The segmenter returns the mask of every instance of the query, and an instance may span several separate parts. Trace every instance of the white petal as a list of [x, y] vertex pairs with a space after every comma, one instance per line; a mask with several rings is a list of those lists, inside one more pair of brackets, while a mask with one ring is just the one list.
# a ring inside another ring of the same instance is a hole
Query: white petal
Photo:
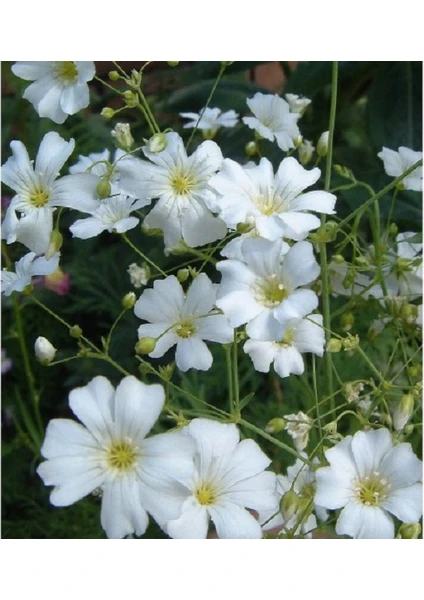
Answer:
[[[63, 85], [56, 83], [56, 80], [52, 80], [52, 84], [45, 94], [40, 100], [36, 109], [40, 117], [47, 117], [56, 123], [60, 124], [64, 122], [68, 115], [61, 109], [60, 100], [63, 90]], [[24, 97], [28, 98], [31, 101], [29, 94], [36, 85], [41, 84], [41, 80], [30, 85], [25, 92]]]
[[263, 307], [263, 311], [249, 322], [246, 329], [248, 336], [256, 340], [268, 341], [273, 340], [280, 340], [283, 336], [284, 330], [284, 326], [275, 318], [273, 309], [270, 309]]
[[211, 311], [215, 302], [218, 285], [212, 283], [208, 276], [202, 273], [193, 280], [188, 291], [182, 313], [183, 316], [203, 316]]
[[318, 297], [312, 290], [306, 289], [296, 289], [293, 293], [278, 306], [274, 310], [274, 315], [277, 320], [285, 326], [289, 325], [293, 319], [301, 319], [318, 307]]
[[285, 283], [292, 289], [312, 283], [320, 273], [320, 269], [315, 259], [312, 245], [310, 242], [302, 241], [295, 244], [284, 257], [283, 266], [283, 275]]
[[171, 324], [178, 322], [182, 313], [185, 300], [184, 292], [178, 280], [175, 276], [170, 276], [163, 280], [157, 280], [154, 282], [153, 289], [145, 290], [136, 303], [134, 307], [134, 313], [140, 318], [154, 323], [161, 322], [167, 322]]
[[53, 212], [51, 208], [47, 207], [42, 207], [33, 210], [28, 214], [20, 219], [16, 234], [16, 239], [37, 254], [44, 254], [47, 250], [50, 244], [50, 240], [53, 228]]
[[68, 142], [55, 132], [50, 132], [45, 135], [40, 144], [35, 163], [35, 171], [41, 174], [46, 184], [51, 184], [59, 175], [61, 169], [74, 150], [75, 144], [73, 138]]
[[339, 535], [348, 535], [357, 539], [394, 539], [394, 525], [393, 520], [387, 512], [377, 507], [366, 506], [357, 502], [350, 502], [343, 510], [340, 515], [336, 525], [336, 533]]
[[231, 343], [233, 340], [233, 329], [224, 315], [216, 315], [196, 320], [196, 336], [208, 341], [217, 342], [222, 344]]
[[189, 157], [188, 162], [191, 168], [195, 173], [197, 178], [202, 181], [207, 181], [221, 166], [223, 159], [222, 153], [218, 145], [209, 139], [198, 146], [194, 153]]
[[293, 347], [288, 347], [286, 348], [282, 347], [275, 356], [274, 365], [275, 370], [281, 378], [287, 377], [291, 374], [301, 375], [304, 371], [304, 364], [303, 359], [299, 351]]
[[181, 230], [183, 239], [189, 247], [195, 247], [205, 245], [218, 239], [222, 239], [227, 233], [227, 226], [223, 221], [213, 216], [209, 209], [201, 203], [192, 200], [189, 205], [181, 220]]
[[323, 319], [322, 315], [313, 314], [308, 316], [307, 319], [302, 320], [295, 329], [294, 334], [294, 344], [299, 352], [311, 352], [323, 357], [325, 340], [325, 335], [323, 327]]
[[329, 193], [324, 191], [311, 191], [313, 192], [308, 192], [297, 197], [291, 204], [291, 209], [295, 211], [310, 210], [326, 214], [335, 214], [335, 203], [337, 199], [335, 195]]
[[108, 228], [100, 219], [93, 217], [89, 217], [84, 219], [79, 219], [72, 224], [69, 229], [74, 237], [81, 239], [88, 239], [97, 236]]
[[[247, 491], [252, 490], [252, 496], [258, 483], [258, 489], [263, 489], [264, 480], [256, 481], [254, 480], [256, 476], [264, 471], [271, 463], [271, 459], [269, 459], [254, 440], [250, 439], [245, 439], [238, 444], [225, 468], [225, 470], [221, 477], [221, 483], [226, 491]], [[274, 492], [276, 485], [275, 475], [271, 483], [267, 483], [266, 488]], [[256, 508], [251, 504], [243, 504], [251, 508]]]
[[196, 443], [199, 455], [199, 473], [202, 478], [209, 479], [221, 472], [226, 466], [230, 460], [236, 448], [239, 441], [239, 432], [237, 428], [234, 424], [224, 424], [208, 419], [200, 418], [196, 418], [188, 425], [187, 430]]
[[113, 437], [114, 428], [113, 419], [113, 401], [115, 391], [109, 380], [102, 376], [97, 376], [86, 386], [74, 389], [69, 393], [69, 404], [71, 409], [101, 445], [109, 440]]
[[355, 434], [352, 440], [352, 450], [359, 473], [361, 477], [371, 476], [372, 472], [381, 470], [381, 463], [385, 455], [394, 447], [390, 433], [387, 429], [380, 429], [378, 430], [360, 431]]
[[412, 524], [418, 522], [421, 518], [423, 510], [422, 483], [420, 482], [404, 488], [391, 491], [389, 496], [381, 503], [381, 507], [391, 513], [403, 522]]
[[106, 533], [109, 538], [120, 539], [135, 532], [139, 536], [145, 533], [148, 523], [148, 517], [146, 512], [142, 505], [140, 494], [140, 490], [134, 478], [117, 476], [113, 481], [107, 483], [104, 487], [102, 499], [101, 514], [101, 524]]
[[258, 511], [272, 510], [274, 515], [279, 509], [279, 498], [276, 492], [276, 477], [274, 473], [268, 471], [264, 471], [244, 481], [240, 481], [236, 483], [225, 492], [225, 499], [234, 504]]
[[209, 518], [206, 508], [202, 506], [192, 497], [189, 497], [183, 505], [181, 516], [177, 519], [169, 521], [166, 528], [169, 536], [176, 539], [205, 539], [207, 535]]
[[78, 83], [85, 83], [92, 80], [95, 75], [95, 65], [93, 61], [73, 61], [77, 69], [78, 73]]
[[264, 307], [257, 302], [252, 296], [251, 294], [245, 291], [235, 291], [225, 295], [216, 301], [216, 305], [222, 310], [229, 321], [232, 327], [238, 327], [241, 325], [250, 321], [263, 312]]
[[399, 153], [387, 148], [383, 147], [381, 152], [377, 156], [383, 160], [385, 172], [389, 175], [395, 177], [401, 175], [404, 171]]
[[209, 507], [209, 513], [213, 521], [217, 531], [218, 537], [222, 539], [262, 539], [262, 530], [258, 521], [246, 510], [234, 504], [228, 503], [224, 503]]
[[80, 110], [87, 107], [89, 104], [89, 87], [84, 83], [82, 84], [76, 84], [66, 87], [63, 91], [60, 100], [60, 107], [66, 114], [72, 115], [76, 113]]
[[52, 65], [52, 61], [19, 61], [12, 65], [11, 70], [16, 76], [21, 78], [25, 80], [35, 80], [39, 79], [44, 76], [51, 73]]
[[41, 453], [43, 457], [49, 459], [73, 455], [83, 455], [84, 452], [88, 453], [99, 448], [98, 443], [88, 430], [80, 424], [70, 419], [54, 419], [49, 422], [46, 431], [45, 439], [41, 448]]
[[389, 450], [382, 460], [380, 465], [380, 469], [385, 478], [389, 480], [393, 489], [401, 489], [416, 483], [422, 479], [422, 461], [417, 458], [412, 449], [410, 443], [402, 443]]
[[139, 442], [146, 436], [157, 420], [162, 410], [165, 399], [165, 395], [163, 387], [158, 384], [147, 385], [132, 376], [126, 376], [116, 388], [115, 397], [115, 416], [116, 435], [122, 439], [127, 437], [135, 441]]
[[306, 189], [318, 181], [321, 172], [319, 168], [315, 168], [311, 170], [306, 170], [294, 157], [288, 157], [281, 162], [276, 175], [276, 183], [277, 185], [276, 192], [280, 195], [290, 204], [290, 208], [296, 210], [292, 205], [293, 200]]
[[252, 360], [256, 370], [262, 372], [269, 372], [270, 366], [274, 359], [276, 349], [273, 342], [265, 341], [258, 341], [250, 339], [246, 341], [243, 347], [244, 351], [248, 354]]
[[97, 196], [98, 177], [92, 174], [86, 173], [81, 173], [62, 177], [54, 183], [54, 195], [53, 202], [54, 206], [60, 206], [70, 208], [84, 212], [91, 213], [97, 210], [100, 206], [100, 202]]
[[176, 364], [179, 369], [184, 372], [191, 368], [205, 371], [210, 369], [212, 365], [213, 359], [212, 355], [206, 345], [202, 340], [195, 337], [184, 339], [180, 339], [177, 344], [176, 355]]

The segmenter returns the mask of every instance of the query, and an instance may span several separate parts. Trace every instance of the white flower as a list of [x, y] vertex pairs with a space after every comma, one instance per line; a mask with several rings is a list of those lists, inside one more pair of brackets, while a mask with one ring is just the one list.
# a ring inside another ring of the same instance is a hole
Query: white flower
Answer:
[[54, 272], [58, 268], [60, 253], [56, 253], [50, 260], [46, 260], [45, 257], [36, 258], [35, 252], [30, 252], [15, 263], [15, 272], [8, 271], [4, 268], [1, 272], [1, 284], [2, 292], [5, 296], [9, 296], [14, 291], [23, 291], [31, 282], [32, 277], [38, 275], [48, 275]]
[[141, 288], [143, 285], [147, 285], [149, 279], [150, 273], [145, 267], [141, 267], [135, 263], [131, 263], [128, 268], [127, 271], [130, 276], [130, 281], [132, 285], [136, 288]]
[[286, 151], [295, 147], [294, 141], [301, 135], [297, 123], [301, 115], [290, 111], [289, 103], [277, 95], [265, 94], [258, 92], [251, 98], [247, 100], [248, 106], [256, 117], [243, 117], [243, 122], [252, 129], [256, 130], [262, 137], [272, 141], [275, 139], [281, 150]]
[[89, 105], [89, 90], [87, 82], [93, 79], [95, 72], [94, 62], [88, 61], [21, 61], [14, 64], [11, 69], [15, 75], [25, 80], [34, 81], [25, 90], [23, 97], [31, 102], [38, 114], [42, 117], [47, 117], [56, 123], [62, 124], [68, 115], [72, 115]]
[[243, 348], [246, 353], [250, 356], [257, 371], [268, 373], [272, 362], [276, 372], [283, 378], [292, 374], [301, 375], [304, 371], [304, 364], [301, 352], [311, 352], [321, 357], [324, 353], [325, 335], [322, 327], [323, 319], [321, 315], [310, 315], [305, 319], [295, 319], [288, 324], [283, 337], [278, 341], [267, 341], [247, 340]]
[[41, 364], [46, 365], [52, 362], [55, 356], [57, 351], [48, 339], [40, 336], [36, 340], [34, 344], [34, 350], [36, 357]]
[[199, 418], [192, 421], [183, 431], [196, 442], [195, 469], [193, 477], [186, 484], [189, 495], [182, 504], [180, 517], [168, 522], [166, 528], [167, 534], [174, 538], [205, 539], [208, 531], [209, 517], [213, 521], [219, 538], [233, 539], [250, 538], [262, 538], [261, 525], [247, 509], [259, 511], [278, 510], [278, 501], [275, 493], [276, 477], [274, 473], [264, 471], [272, 462], [252, 439], [246, 439], [240, 442], [238, 428], [233, 424], [225, 424], [206, 419]]
[[319, 227], [321, 223], [319, 218], [305, 211], [311, 210], [319, 213], [334, 214], [335, 196], [325, 191], [312, 191], [304, 193], [306, 188], [316, 183], [320, 176], [320, 169], [316, 168], [309, 171], [303, 168], [294, 157], [288, 157], [282, 161], [275, 176], [271, 162], [266, 158], [261, 159], [259, 165], [243, 167], [231, 159], [224, 159], [220, 172], [209, 180], [209, 184], [219, 195], [216, 199], [212, 198], [207, 204], [213, 212], [217, 212], [229, 228], [236, 229], [238, 224], [253, 224], [261, 237], [272, 240], [287, 238], [297, 240], [303, 240], [310, 231]]
[[199, 113], [188, 112], [180, 113], [180, 116], [191, 120], [184, 125], [184, 128], [194, 128], [197, 124], [197, 129], [207, 132], [211, 132], [212, 136], [221, 127], [231, 128], [237, 124], [239, 115], [233, 110], [223, 112], [218, 108], [211, 108], [207, 107], [206, 109], [202, 109]]
[[294, 441], [296, 449], [300, 452], [305, 449], [309, 441], [309, 432], [313, 424], [313, 422], [306, 414], [300, 411], [296, 414], [292, 414], [284, 415], [284, 419], [287, 421], [285, 429]]
[[336, 532], [340, 535], [348, 535], [354, 538], [381, 539], [394, 538], [394, 523], [391, 514], [401, 521], [409, 524], [418, 522], [422, 514], [422, 462], [415, 456], [409, 443], [402, 443], [394, 447], [390, 433], [387, 429], [359, 431], [353, 436], [348, 436], [324, 454], [331, 466], [318, 469], [316, 473], [317, 487], [314, 501], [321, 506], [334, 510], [343, 508], [336, 524]]
[[[37, 254], [44, 254], [48, 249], [53, 228], [53, 213], [56, 207], [66, 207], [88, 212], [97, 208], [98, 204], [96, 189], [98, 180], [95, 176], [88, 174], [70, 175], [57, 179], [60, 170], [74, 149], [74, 139], [67, 142], [54, 132], [49, 132], [44, 137], [40, 144], [35, 164], [30, 160], [25, 146], [20, 141], [11, 141], [12, 155], [2, 167], [1, 180], [16, 192], [7, 210], [3, 225], [2, 238], [6, 238], [8, 243], [19, 241]], [[20, 213], [19, 219], [16, 213]]]
[[102, 495], [101, 524], [109, 538], [121, 538], [131, 534], [142, 535], [148, 526], [148, 512], [160, 523], [177, 515], [178, 502], [174, 497], [178, 492], [180, 479], [185, 480], [191, 476], [193, 468], [192, 459], [193, 445], [188, 437], [172, 431], [145, 439], [148, 433], [160, 415], [164, 402], [164, 388], [157, 384], [147, 385], [130, 376], [124, 378], [115, 390], [105, 377], [97, 376], [86, 386], [72, 390], [69, 397], [70, 408], [83, 424], [67, 419], [54, 419], [49, 423], [41, 452], [46, 461], [40, 464], [37, 471], [45, 484], [55, 486], [49, 498], [53, 506], [69, 506], [99, 488]]
[[138, 217], [130, 216], [132, 212], [144, 206], [146, 201], [139, 201], [122, 194], [111, 197], [102, 200], [99, 206], [95, 211], [91, 212], [91, 217], [78, 220], [69, 228], [74, 237], [85, 239], [94, 237], [105, 231], [122, 233], [136, 227], [139, 222]]
[[176, 276], [170, 276], [163, 280], [155, 280], [153, 289], [145, 290], [135, 305], [134, 310], [136, 316], [151, 323], [139, 326], [138, 333], [139, 338], [156, 338], [156, 348], [148, 354], [153, 358], [158, 358], [164, 355], [166, 351], [176, 344], [176, 366], [184, 372], [191, 368], [202, 370], [208, 370], [212, 364], [212, 355], [203, 340], [225, 344], [233, 341], [233, 331], [224, 315], [218, 314], [214, 307], [218, 285], [211, 282], [207, 275], [201, 274], [195, 278], [186, 295]]
[[[286, 493], [290, 491], [294, 492], [297, 497], [294, 502], [294, 506], [290, 506], [286, 519], [280, 510], [276, 516], [269, 513], [260, 513], [259, 519], [263, 524], [263, 531], [280, 530], [283, 526], [285, 530], [293, 530], [295, 527], [294, 535], [302, 534], [307, 538], [312, 538], [312, 530], [317, 529], [317, 522], [315, 516], [311, 511], [314, 511], [320, 520], [324, 521], [328, 518], [328, 514], [325, 508], [315, 505], [314, 498], [315, 494], [316, 482], [315, 472], [311, 467], [298, 458], [293, 466], [288, 467], [286, 476], [281, 475], [277, 475], [277, 493], [279, 497], [281, 508], [281, 500]], [[314, 458], [312, 462], [318, 464], [318, 458]], [[302, 455], [307, 459], [307, 454]], [[305, 520], [305, 512], [308, 516]]]
[[165, 244], [167, 248], [175, 246], [182, 238], [188, 246], [193, 247], [209, 243], [225, 236], [227, 229], [222, 221], [214, 217], [205, 204], [216, 195], [208, 186], [209, 178], [220, 168], [222, 161], [222, 154], [217, 144], [209, 140], [202, 143], [190, 157], [187, 156], [182, 139], [176, 132], [165, 133], [167, 144], [163, 151], [155, 153], [143, 148], [144, 153], [151, 162], [135, 159], [128, 161], [123, 161], [119, 168], [121, 177], [120, 186], [122, 191], [141, 199], [160, 198], [145, 220], [145, 225], [150, 228], [158, 228], [164, 231]]
[[273, 242], [260, 238], [244, 239], [241, 251], [245, 262], [234, 259], [219, 262], [216, 267], [223, 275], [218, 294], [216, 304], [225, 314], [234, 328], [247, 323], [246, 331], [250, 338], [266, 341], [282, 339], [285, 329], [292, 319], [305, 317], [318, 307], [318, 297], [312, 290], [298, 288], [313, 282], [319, 274], [320, 269], [314, 257], [312, 245], [305, 241], [296, 243], [289, 249], [288, 245], [280, 241]]
[[311, 100], [305, 97], [302, 97], [298, 95], [287, 93], [289, 94], [285, 94], [285, 98], [289, 104], [290, 110], [293, 113], [297, 113], [302, 116], [304, 113], [307, 107], [311, 104]]
[[[382, 160], [383, 160], [385, 172], [390, 176], [397, 177], [401, 175], [414, 164], [423, 157], [422, 152], [417, 152], [405, 147], [399, 147], [397, 152], [393, 150], [383, 147], [382, 151], [377, 156]], [[406, 190], [422, 191], [422, 186], [423, 168], [419, 167], [402, 180], [402, 184]]]

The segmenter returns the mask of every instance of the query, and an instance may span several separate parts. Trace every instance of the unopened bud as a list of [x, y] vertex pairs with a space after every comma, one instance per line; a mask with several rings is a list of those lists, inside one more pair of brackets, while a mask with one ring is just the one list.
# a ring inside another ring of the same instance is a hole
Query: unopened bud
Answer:
[[167, 64], [171, 67], [176, 67], [178, 65], [180, 61], [167, 61]]
[[122, 95], [126, 102], [127, 106], [131, 108], [135, 107], [138, 103], [138, 99], [137, 95], [133, 92], [129, 90], [126, 90]]
[[136, 301], [136, 296], [134, 292], [129, 292], [123, 297], [122, 302], [122, 306], [127, 310], [129, 310], [133, 308]]
[[340, 323], [341, 328], [344, 332], [348, 332], [351, 330], [355, 320], [354, 314], [350, 312], [346, 313], [345, 313], [341, 316]]
[[331, 338], [328, 342], [326, 346], [326, 351], [332, 353], [336, 353], [341, 351], [342, 347], [342, 343], [341, 339]]
[[315, 148], [312, 143], [308, 140], [303, 140], [303, 141], [299, 147], [298, 151], [299, 159], [300, 163], [305, 166], [305, 165], [309, 163], [313, 156], [315, 149]]
[[399, 230], [398, 226], [394, 223], [391, 223], [388, 229], [388, 232], [391, 237], [395, 238], [397, 235]]
[[410, 394], [405, 394], [400, 401], [393, 411], [393, 424], [396, 431], [401, 431], [408, 422], [413, 414], [414, 406], [414, 397]]
[[150, 152], [154, 153], [158, 153], [163, 151], [167, 146], [167, 139], [165, 133], [156, 133], [148, 140], [147, 144], [147, 148]]
[[294, 490], [291, 489], [284, 494], [280, 502], [280, 509], [284, 519], [286, 523], [292, 519], [297, 512], [299, 508], [299, 497]]
[[189, 277], [190, 274], [189, 269], [185, 268], [181, 269], [179, 269], [177, 273], [177, 278], [180, 283], [182, 283], [186, 281]]
[[341, 255], [333, 255], [332, 260], [333, 261], [337, 264], [343, 264], [345, 261], [344, 257]]
[[345, 179], [354, 180], [354, 177], [352, 171], [346, 167], [341, 165], [335, 164], [333, 167], [334, 171], [339, 175]]
[[421, 376], [422, 370], [422, 369], [421, 365], [417, 364], [416, 365], [412, 365], [407, 368], [407, 372], [408, 376], [414, 379]]
[[50, 341], [43, 337], [38, 337], [35, 342], [34, 349], [36, 357], [41, 364], [45, 366], [51, 363], [53, 360], [57, 351], [54, 347], [50, 342]]
[[120, 74], [116, 70], [114, 71], [110, 71], [108, 74], [109, 79], [113, 81], [116, 81], [120, 79]]
[[83, 332], [82, 331], [81, 327], [78, 325], [74, 325], [70, 328], [69, 332], [70, 336], [77, 339], [81, 337]]
[[104, 179], [102, 179], [98, 184], [96, 188], [97, 195], [99, 199], [104, 199], [110, 197], [112, 192], [111, 191], [111, 185], [109, 181]]
[[329, 131], [324, 131], [321, 135], [318, 141], [317, 146], [317, 152], [318, 156], [322, 157], [326, 156], [328, 151], [329, 135]]
[[63, 237], [58, 229], [53, 229], [51, 236], [49, 246], [45, 254], [46, 260], [50, 260], [60, 249], [63, 243]]
[[410, 322], [414, 321], [417, 317], [418, 313], [418, 308], [416, 305], [410, 304], [404, 304], [401, 309], [401, 316], [405, 321]]
[[369, 261], [367, 257], [363, 256], [356, 256], [355, 258], [355, 262], [358, 266], [366, 268], [369, 267]]
[[101, 116], [107, 119], [108, 119], [112, 118], [115, 114], [115, 110], [109, 107], [104, 107], [101, 112]]
[[396, 537], [398, 539], [418, 539], [421, 533], [421, 526], [419, 522], [411, 524], [402, 523], [399, 528], [398, 533]]
[[115, 141], [117, 147], [127, 152], [129, 152], [132, 148], [134, 143], [134, 139], [131, 133], [130, 126], [128, 123], [118, 123], [115, 127], [111, 132], [111, 136], [114, 137]]
[[287, 422], [284, 418], [272, 418], [267, 424], [265, 428], [266, 433], [272, 433], [270, 434], [278, 433], [284, 430]]
[[175, 366], [174, 363], [167, 364], [169, 365], [159, 367], [159, 373], [161, 374], [162, 378], [168, 381], [170, 380], [174, 371]]
[[139, 339], [135, 346], [135, 350], [137, 354], [148, 354], [154, 351], [154, 350], [156, 346], [156, 339], [151, 337], [147, 337]]
[[247, 143], [245, 147], [245, 152], [248, 157], [252, 157], [256, 155], [258, 153], [258, 149], [257, 145], [255, 141], [251, 141]]

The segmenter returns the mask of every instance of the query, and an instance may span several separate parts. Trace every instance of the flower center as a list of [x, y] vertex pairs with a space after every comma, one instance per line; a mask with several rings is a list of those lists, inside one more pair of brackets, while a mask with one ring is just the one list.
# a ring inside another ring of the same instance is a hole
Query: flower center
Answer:
[[216, 499], [216, 492], [210, 483], [203, 483], [195, 490], [195, 495], [199, 503], [204, 506], [209, 506], [215, 503]]
[[263, 195], [263, 194], [256, 198], [255, 202], [259, 210], [263, 215], [268, 216], [273, 214], [288, 211], [283, 198], [276, 197], [272, 194], [268, 195]]
[[56, 77], [60, 79], [62, 82], [69, 83], [74, 83], [77, 78], [78, 74], [78, 70], [73, 61], [59, 61], [55, 70]]
[[125, 439], [123, 440], [114, 442], [108, 451], [108, 462], [111, 467], [120, 471], [125, 471], [131, 468], [138, 456], [137, 450], [129, 439]]
[[196, 329], [191, 321], [182, 321], [177, 327], [176, 332], [178, 336], [185, 339], [191, 337], [196, 331]]
[[289, 292], [282, 282], [278, 278], [276, 274], [273, 274], [265, 280], [261, 281], [258, 287], [257, 300], [265, 306], [271, 308], [279, 305], [285, 299], [289, 296]]
[[367, 506], [378, 506], [387, 496], [389, 485], [388, 480], [381, 476], [379, 472], [375, 471], [370, 475], [356, 481], [355, 490], [356, 496], [359, 501]]
[[175, 194], [184, 196], [188, 194], [192, 191], [195, 186], [195, 179], [190, 173], [186, 172], [178, 172], [174, 174], [171, 180], [171, 187]]
[[285, 347], [293, 345], [294, 336], [294, 332], [292, 329], [288, 329], [285, 333], [283, 338], [278, 342], [275, 342], [280, 346]]
[[29, 200], [32, 205], [38, 208], [43, 206], [46, 205], [49, 199], [49, 194], [46, 190], [40, 189], [39, 189], [32, 191], [32, 192], [29, 197]]

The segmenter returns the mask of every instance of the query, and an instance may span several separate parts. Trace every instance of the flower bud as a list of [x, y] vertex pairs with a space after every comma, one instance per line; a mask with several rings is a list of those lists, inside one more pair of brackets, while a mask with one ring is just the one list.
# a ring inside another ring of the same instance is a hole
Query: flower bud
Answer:
[[165, 133], [156, 133], [148, 140], [147, 144], [147, 148], [150, 152], [154, 153], [158, 153], [163, 151], [167, 146], [167, 139]]
[[326, 131], [321, 134], [317, 144], [317, 148], [316, 148], [318, 156], [322, 157], [326, 156], [328, 151], [329, 135], [329, 131]]
[[408, 376], [414, 379], [421, 376], [422, 372], [422, 368], [420, 364], [415, 364], [408, 367], [407, 368], [407, 372]]
[[356, 256], [355, 258], [355, 262], [358, 266], [366, 268], [370, 267], [369, 266], [369, 261], [367, 257], [363, 256]]
[[395, 238], [397, 235], [399, 230], [397, 225], [395, 223], [391, 223], [388, 229], [388, 232], [391, 237]]
[[171, 378], [174, 371], [175, 366], [174, 363], [167, 364], [169, 365], [159, 367], [159, 372], [163, 378], [168, 382]]
[[309, 163], [313, 156], [315, 149], [312, 143], [308, 140], [304, 140], [299, 147], [298, 151], [299, 159], [300, 163], [304, 166]]
[[156, 339], [151, 337], [147, 337], [139, 339], [135, 346], [135, 350], [137, 354], [148, 354], [154, 351], [154, 350], [156, 346]]
[[332, 260], [333, 261], [337, 264], [343, 264], [345, 261], [344, 257], [341, 255], [333, 255]]
[[418, 308], [416, 305], [410, 304], [404, 304], [401, 309], [401, 318], [407, 322], [413, 322], [417, 318], [418, 312]]
[[293, 140], [293, 141], [295, 149], [298, 149], [301, 145], [303, 141], [303, 137], [300, 135]]
[[101, 112], [101, 116], [107, 119], [108, 119], [112, 118], [115, 114], [115, 110], [109, 107], [104, 107]]
[[167, 64], [171, 67], [176, 67], [178, 65], [180, 61], [167, 61]]
[[118, 123], [115, 127], [111, 132], [111, 136], [114, 137], [115, 141], [117, 147], [127, 152], [131, 150], [134, 144], [134, 139], [131, 133], [130, 126], [128, 123]]
[[299, 508], [299, 503], [300, 499], [294, 490], [291, 489], [284, 494], [280, 502], [280, 509], [284, 519], [286, 523], [292, 519], [297, 512]]
[[41, 364], [45, 366], [51, 363], [53, 360], [57, 351], [50, 342], [50, 341], [43, 337], [38, 337], [35, 342], [34, 349], [36, 357]]
[[418, 539], [421, 533], [421, 527], [420, 523], [416, 523], [412, 524], [402, 523], [399, 528], [398, 533], [396, 537], [398, 539]]
[[350, 180], [354, 180], [354, 177], [352, 171], [346, 167], [341, 165], [336, 164], [332, 167], [336, 173], [342, 177]]
[[255, 141], [251, 141], [247, 143], [245, 147], [245, 152], [248, 157], [252, 157], [256, 155], [258, 153], [258, 149], [257, 145]]
[[405, 394], [397, 405], [393, 411], [393, 424], [396, 431], [401, 431], [409, 421], [413, 413], [414, 407], [414, 397], [410, 394]]
[[113, 81], [116, 81], [120, 79], [120, 75], [119, 75], [118, 71], [114, 70], [115, 71], [110, 71], [108, 74], [109, 79]]
[[63, 243], [63, 237], [58, 229], [53, 229], [51, 236], [49, 246], [45, 254], [46, 260], [50, 260], [60, 249]]
[[137, 94], [129, 90], [126, 90], [122, 95], [128, 107], [132, 108], [136, 106], [138, 103], [138, 99]]
[[177, 278], [180, 283], [182, 283], [186, 281], [189, 277], [190, 274], [189, 269], [185, 268], [181, 269], [179, 269], [177, 273]]
[[347, 332], [351, 330], [355, 320], [354, 314], [350, 312], [346, 313], [345, 313], [341, 316], [340, 323], [340, 324], [342, 331]]
[[99, 199], [104, 199], [110, 197], [112, 192], [111, 191], [111, 185], [109, 181], [104, 179], [102, 179], [98, 184], [96, 188], [97, 195]]
[[283, 418], [272, 418], [268, 423], [265, 428], [266, 432], [274, 434], [274, 433], [278, 433], [284, 430], [286, 425], [286, 420]]
[[136, 296], [134, 292], [129, 292], [123, 297], [122, 302], [122, 306], [127, 310], [129, 310], [133, 308], [136, 301]]
[[81, 327], [78, 325], [74, 325], [70, 328], [69, 332], [70, 336], [77, 339], [81, 337], [83, 332], [82, 331]]
[[326, 347], [326, 351], [332, 353], [336, 353], [341, 351], [342, 347], [342, 343], [341, 339], [331, 338], [327, 344]]

